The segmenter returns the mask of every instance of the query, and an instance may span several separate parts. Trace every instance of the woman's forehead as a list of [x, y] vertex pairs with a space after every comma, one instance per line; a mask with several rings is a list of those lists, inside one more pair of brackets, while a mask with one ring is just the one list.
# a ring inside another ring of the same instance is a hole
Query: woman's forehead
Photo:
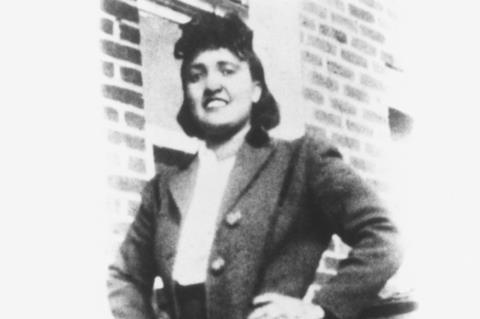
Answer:
[[221, 47], [222, 48], [210, 48], [200, 51], [194, 56], [189, 64], [191, 65], [196, 64], [208, 64], [221, 62], [240, 63], [247, 63], [241, 59], [233, 52], [230, 49]]

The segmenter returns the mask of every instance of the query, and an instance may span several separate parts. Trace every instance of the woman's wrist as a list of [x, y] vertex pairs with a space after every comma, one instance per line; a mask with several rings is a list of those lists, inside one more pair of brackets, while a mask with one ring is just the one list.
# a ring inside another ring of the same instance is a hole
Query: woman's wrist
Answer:
[[325, 313], [324, 309], [320, 306], [316, 304], [311, 304], [311, 307], [308, 307], [308, 314], [306, 314], [305, 318], [317, 319], [321, 319], [325, 317]]

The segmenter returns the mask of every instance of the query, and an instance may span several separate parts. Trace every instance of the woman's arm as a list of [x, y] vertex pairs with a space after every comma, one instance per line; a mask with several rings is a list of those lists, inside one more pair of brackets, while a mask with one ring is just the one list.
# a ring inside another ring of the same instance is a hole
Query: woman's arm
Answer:
[[336, 233], [352, 248], [347, 258], [340, 262], [337, 274], [325, 285], [314, 298], [314, 302], [320, 305], [341, 319], [355, 318], [377, 295], [386, 282], [396, 271], [400, 265], [401, 255], [399, 244], [398, 231], [391, 219], [385, 205], [373, 189], [349, 166], [342, 161], [339, 153], [335, 149], [317, 143], [311, 139], [309, 166], [309, 187], [314, 195], [315, 206], [320, 214], [324, 214], [332, 229]]
[[143, 193], [141, 205], [133, 222], [130, 227], [125, 239], [121, 245], [115, 261], [109, 268], [109, 277], [108, 281], [109, 299], [112, 312], [115, 318], [120, 319], [153, 319], [154, 315], [151, 300], [153, 285], [155, 274], [155, 266], [153, 254], [153, 247], [155, 224], [155, 186], [156, 181], [154, 178], [146, 187]]

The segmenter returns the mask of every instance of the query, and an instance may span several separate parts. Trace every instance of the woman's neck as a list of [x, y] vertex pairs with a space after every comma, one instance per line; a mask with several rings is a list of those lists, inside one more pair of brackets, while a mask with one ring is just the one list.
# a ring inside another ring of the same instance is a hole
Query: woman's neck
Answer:
[[246, 125], [240, 130], [227, 140], [218, 141], [206, 140], [206, 147], [215, 153], [218, 159], [221, 160], [235, 155], [244, 141], [246, 135], [250, 129], [250, 124]]

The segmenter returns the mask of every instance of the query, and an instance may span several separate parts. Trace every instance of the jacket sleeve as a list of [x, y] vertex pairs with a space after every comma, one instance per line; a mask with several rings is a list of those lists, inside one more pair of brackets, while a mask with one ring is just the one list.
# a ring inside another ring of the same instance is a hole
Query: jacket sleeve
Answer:
[[114, 263], [109, 268], [109, 276], [107, 284], [109, 293], [109, 300], [113, 315], [118, 319], [154, 319], [154, 314], [151, 302], [152, 292], [155, 273], [155, 265], [153, 255], [153, 245], [155, 225], [155, 214], [156, 208], [154, 187], [155, 179], [146, 186], [142, 195], [142, 202], [134, 220], [130, 227], [124, 240], [120, 247]]
[[399, 266], [401, 257], [401, 251], [398, 244], [398, 231], [388, 214], [386, 207], [374, 190], [350, 167], [343, 162], [340, 154], [336, 149], [310, 139], [308, 147], [309, 152], [308, 165], [309, 187], [317, 213], [323, 214], [335, 234], [336, 233], [352, 248], [347, 258], [340, 262], [337, 274], [323, 286], [313, 301], [319, 304], [336, 317], [342, 319], [356, 318], [363, 309], [370, 304], [389, 278], [395, 273]]

